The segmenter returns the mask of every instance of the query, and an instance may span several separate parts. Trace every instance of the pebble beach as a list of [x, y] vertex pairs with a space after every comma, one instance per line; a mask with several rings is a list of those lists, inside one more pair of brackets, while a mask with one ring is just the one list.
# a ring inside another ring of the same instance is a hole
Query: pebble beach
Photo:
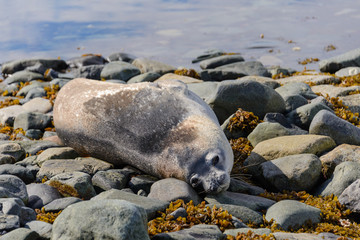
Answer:
[[[120, 52], [105, 56], [98, 54], [87, 54], [71, 59], [21, 59], [2, 63], [1, 69], [3, 78], [0, 85], [0, 239], [39, 240], [114, 239], [171, 239], [175, 240], [206, 239], [360, 239], [360, 48], [318, 61], [319, 71], [305, 70], [300, 72], [280, 66], [266, 67], [260, 62], [246, 59], [241, 54], [215, 50], [209, 50], [192, 59], [193, 69], [174, 66], [148, 58]], [[57, 135], [53, 117], [53, 109], [57, 94], [66, 84], [77, 78], [83, 78], [118, 84], [158, 83], [173, 79], [183, 82], [187, 88], [201, 98], [213, 111], [233, 150], [234, 160], [229, 189], [218, 194], [209, 194], [195, 191], [188, 183], [174, 178], [159, 179], [129, 165], [120, 167], [93, 156], [86, 156], [65, 145]]]

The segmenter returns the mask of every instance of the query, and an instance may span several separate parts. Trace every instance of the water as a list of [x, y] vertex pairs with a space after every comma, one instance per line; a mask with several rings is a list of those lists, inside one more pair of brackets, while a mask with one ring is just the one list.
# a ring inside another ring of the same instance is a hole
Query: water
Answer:
[[[2, 8], [0, 19], [0, 62], [24, 58], [46, 57], [51, 58], [60, 57], [64, 60], [87, 53], [100, 53], [105, 57], [114, 52], [125, 52], [141, 57], [147, 57], [174, 65], [198, 69], [198, 65], [191, 63], [191, 59], [205, 50], [215, 48], [230, 52], [239, 52], [248, 60], [259, 60], [268, 65], [275, 64], [302, 70], [303, 66], [297, 62], [306, 58], [317, 58], [324, 59], [360, 47], [360, 30], [357, 23], [360, 19], [360, 0], [279, 0], [275, 1], [255, 0], [146, 0], [105, 0], [101, 1], [89, 0], [68, 1], [44, 0], [10, 1], [0, 0]], [[328, 52], [323, 49], [331, 43], [338, 49]], [[312, 64], [306, 67], [316, 69], [318, 64]], [[300, 48], [300, 51], [292, 51], [294, 47]], [[265, 38], [259, 38], [262, 33]]]

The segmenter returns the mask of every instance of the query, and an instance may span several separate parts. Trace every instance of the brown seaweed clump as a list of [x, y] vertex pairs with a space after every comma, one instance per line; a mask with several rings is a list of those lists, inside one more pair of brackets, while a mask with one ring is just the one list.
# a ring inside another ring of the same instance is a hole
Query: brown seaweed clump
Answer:
[[54, 224], [53, 223], [57, 217], [58, 216], [59, 216], [62, 211], [56, 212], [45, 212], [44, 208], [40, 209], [35, 209], [36, 215], [37, 213], [36, 220], [46, 222], [52, 224]]
[[54, 105], [54, 101], [55, 101], [57, 94], [58, 93], [60, 89], [59, 85], [51, 85], [53, 86], [44, 87], [44, 89], [47, 95], [45, 98], [50, 100], [50, 102], [53, 106]]
[[[195, 206], [192, 201], [186, 204], [180, 199], [173, 202], [171, 202], [168, 208], [163, 212], [158, 212], [159, 216], [156, 218], [148, 222], [148, 232], [150, 236], [153, 236], [160, 233], [173, 232], [192, 227], [192, 226], [200, 224], [208, 224], [217, 225], [222, 232], [226, 229], [234, 228], [232, 222], [232, 217], [227, 211], [222, 209], [215, 206], [212, 208], [205, 206], [205, 201]], [[187, 216], [185, 217], [179, 217], [176, 219], [170, 214], [181, 207], [186, 210]]]
[[227, 235], [227, 240], [276, 240], [276, 239], [272, 234], [266, 235], [267, 234], [259, 235], [256, 234], [250, 230], [246, 233], [241, 233], [239, 232], [236, 237], [229, 235]]
[[181, 68], [183, 69], [178, 69], [174, 71], [174, 75], [175, 74], [182, 76], [193, 77], [191, 78], [201, 79], [199, 74], [193, 69], [189, 69]]
[[0, 124], [0, 133], [8, 135], [10, 138], [10, 140], [20, 140], [19, 136], [17, 135], [21, 135], [25, 136], [25, 131], [21, 128], [15, 129], [12, 127], [8, 125], [4, 125], [6, 126]]
[[252, 113], [254, 112], [249, 112], [239, 108], [235, 113], [233, 117], [231, 118], [227, 127], [227, 129], [231, 132], [235, 130], [240, 130], [246, 133], [247, 135], [251, 133], [259, 123], [260, 123], [264, 121], [258, 119], [260, 118]]
[[342, 101], [337, 97], [332, 97], [331, 99], [328, 95], [324, 97], [333, 105], [333, 109], [336, 115], [341, 118], [349, 122], [358, 127], [360, 127], [360, 122], [359, 113], [354, 113], [348, 109], [348, 106], [344, 105]]
[[0, 109], [3, 108], [8, 107], [14, 105], [20, 105], [20, 103], [19, 99], [6, 98], [4, 101], [0, 101]]
[[305, 58], [307, 59], [297, 62], [302, 65], [306, 65], [312, 63], [317, 62], [320, 60], [317, 58]]
[[240, 138], [236, 139], [232, 139], [230, 140], [230, 144], [232, 148], [234, 156], [234, 164], [231, 175], [245, 173], [243, 170], [243, 163], [247, 157], [252, 153], [250, 152], [254, 149], [250, 142], [247, 138]]
[[49, 186], [56, 188], [63, 197], [75, 197], [80, 198], [80, 196], [77, 190], [73, 187], [69, 185], [65, 184], [62, 183], [56, 180], [52, 180], [49, 182]]

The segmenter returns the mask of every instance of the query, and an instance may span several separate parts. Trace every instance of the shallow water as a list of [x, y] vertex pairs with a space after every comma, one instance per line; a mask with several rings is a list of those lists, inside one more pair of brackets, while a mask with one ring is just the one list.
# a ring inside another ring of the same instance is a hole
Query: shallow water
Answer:
[[[279, 0], [275, 1], [259, 0], [145, 0], [141, 1], [131, 0], [105, 0], [101, 1], [89, 0], [67, 1], [46, 0], [10, 1], [0, 0], [2, 11], [0, 18], [0, 62], [16, 59], [39, 57], [59, 57], [66, 59], [88, 53], [99, 53], [106, 56], [114, 52], [122, 51], [141, 57], [147, 57], [177, 66], [183, 66], [198, 69], [198, 65], [191, 63], [191, 59], [204, 50], [216, 48], [229, 52], [238, 52], [244, 55], [246, 60], [260, 60], [267, 65], [278, 65], [302, 70], [303, 66], [297, 62], [306, 58], [315, 58], [324, 59], [360, 47], [360, 29], [357, 24], [360, 19], [360, 1], [348, 0]], [[328, 52], [323, 49], [331, 43], [338, 49]], [[307, 65], [307, 69], [317, 69], [317, 64]], [[294, 47], [300, 48], [300, 51], [292, 51]], [[259, 38], [262, 33], [265, 38]]]

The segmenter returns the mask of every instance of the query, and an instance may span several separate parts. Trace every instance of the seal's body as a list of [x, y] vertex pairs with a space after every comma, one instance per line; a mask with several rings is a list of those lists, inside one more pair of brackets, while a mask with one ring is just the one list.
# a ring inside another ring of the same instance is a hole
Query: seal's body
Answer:
[[220, 127], [215, 115], [208, 105], [196, 95], [187, 89], [186, 85], [176, 80], [171, 80], [155, 83], [119, 84], [83, 79], [74, 79], [64, 86], [59, 92], [54, 105], [54, 121], [57, 133], [64, 144], [73, 148], [80, 153], [92, 156], [117, 165], [129, 164], [149, 174], [162, 178], [174, 177], [186, 181], [199, 191], [212, 192], [221, 192], [228, 188], [230, 181], [230, 174], [233, 164], [233, 155], [230, 145]]

